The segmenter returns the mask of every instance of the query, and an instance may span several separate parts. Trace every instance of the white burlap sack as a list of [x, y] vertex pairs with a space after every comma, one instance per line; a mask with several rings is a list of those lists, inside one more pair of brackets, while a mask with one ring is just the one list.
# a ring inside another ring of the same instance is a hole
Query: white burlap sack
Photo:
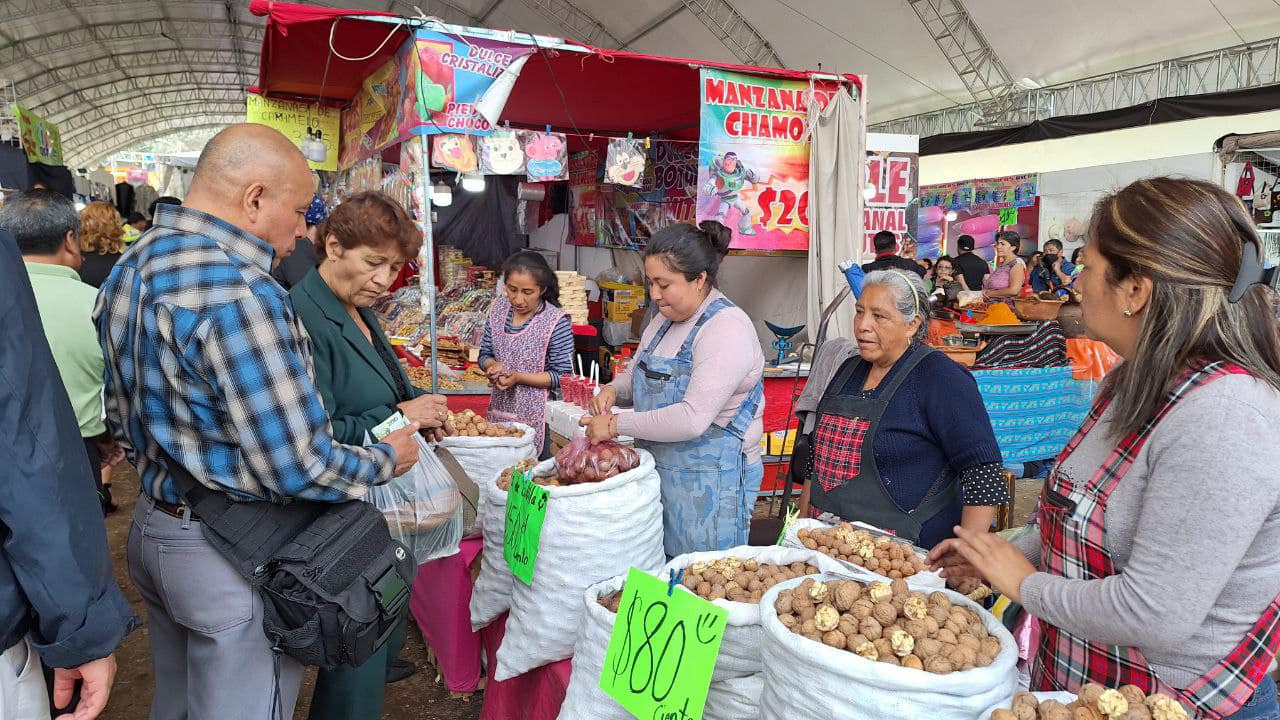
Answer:
[[[790, 525], [785, 534], [782, 546], [805, 549], [798, 536], [798, 532], [802, 529], [827, 529], [833, 526], [819, 520], [810, 518], [798, 518]], [[945, 589], [945, 579], [936, 571], [927, 571], [913, 576], [909, 579], [912, 584], [931, 590]], [[869, 573], [873, 572], [860, 566], [832, 558], [843, 567], [863, 573]], [[911, 546], [918, 556], [924, 557], [921, 550], [915, 546]], [[877, 573], [872, 573], [881, 579], [889, 579]], [[875, 530], [869, 526], [864, 526], [870, 529]], [[854, 523], [855, 527], [861, 524]]]
[[[531, 586], [515, 580], [504, 639], [497, 653], [496, 680], [506, 680], [543, 665], [571, 657], [584, 610], [584, 590], [594, 583], [626, 573], [631, 565], [646, 572], [658, 572], [664, 561], [660, 480], [651, 454], [639, 449], [640, 466], [602, 482], [548, 488], [549, 497]], [[554, 461], [546, 461], [535, 469], [537, 476], [554, 470]]]
[[[439, 445], [447, 449], [475, 484], [479, 486], [498, 475], [501, 471], [523, 460], [536, 457], [541, 448], [534, 448], [536, 435], [531, 427], [518, 423], [497, 423], [519, 428], [523, 433], [517, 437], [484, 437], [450, 436], [440, 441]], [[483, 494], [479, 513], [484, 514]]]
[[617, 616], [600, 605], [598, 599], [621, 589], [626, 579], [625, 574], [591, 585], [584, 593], [585, 608], [582, 625], [574, 646], [570, 679], [558, 717], [559, 720], [627, 720], [633, 717], [599, 687], [607, 649]]
[[496, 482], [505, 466], [490, 475], [486, 481], [478, 483], [481, 499], [477, 522], [482, 534], [483, 546], [480, 569], [473, 586], [469, 608], [473, 631], [480, 630], [510, 608], [514, 579], [503, 556], [507, 492], [497, 487]]
[[[941, 676], [868, 660], [794, 634], [779, 622], [774, 606], [778, 593], [801, 582], [799, 578], [773, 587], [761, 600], [764, 635], [764, 688], [760, 703], [762, 720], [901, 720], [905, 718], [927, 718], [931, 720], [973, 720], [987, 717], [995, 708], [1008, 707], [1016, 689], [1017, 650], [1013, 637], [995, 617], [959, 594], [944, 589], [954, 603], [976, 611], [991, 634], [999, 639], [1003, 648], [991, 666]], [[932, 588], [907, 582], [916, 590], [931, 592]], [[836, 579], [824, 574], [821, 579]]]
[[[737, 602], [722, 599], [711, 602], [728, 610], [727, 623], [713, 675], [713, 681], [745, 677], [762, 671], [761, 647], [762, 643], [762, 630], [760, 624], [760, 606], [756, 604]], [[801, 562], [813, 565], [825, 572], [852, 574], [841, 562], [824, 554], [802, 548], [791, 548], [776, 546], [740, 546], [725, 550], [684, 554], [672, 559], [659, 574], [659, 578], [668, 578], [668, 570], [680, 570], [696, 562], [708, 562], [727, 557], [731, 557], [743, 560], [754, 559], [762, 563], [788, 565], [794, 562]], [[879, 580], [877, 576], [859, 568], [860, 576], [868, 581]]]
[[760, 717], [760, 701], [763, 689], [763, 674], [758, 673], [744, 677], [711, 682], [703, 714], [703, 720], [753, 720]]

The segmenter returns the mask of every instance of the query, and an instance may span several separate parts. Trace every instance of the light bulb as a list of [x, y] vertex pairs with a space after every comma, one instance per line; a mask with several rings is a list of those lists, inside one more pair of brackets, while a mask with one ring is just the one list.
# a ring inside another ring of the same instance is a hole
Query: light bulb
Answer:
[[956, 220], [958, 216], [955, 211], [947, 211], [944, 217], [947, 222], [952, 222]]
[[453, 194], [450, 187], [443, 183], [436, 183], [431, 190], [431, 202], [434, 206], [445, 207], [452, 205]]
[[877, 189], [873, 184], [869, 183], [864, 186], [863, 194], [865, 200], [869, 200], [873, 199], [877, 195]]
[[485, 179], [483, 175], [475, 174], [467, 174], [462, 176], [461, 184], [462, 188], [466, 191], [474, 193], [482, 192], [485, 188]]

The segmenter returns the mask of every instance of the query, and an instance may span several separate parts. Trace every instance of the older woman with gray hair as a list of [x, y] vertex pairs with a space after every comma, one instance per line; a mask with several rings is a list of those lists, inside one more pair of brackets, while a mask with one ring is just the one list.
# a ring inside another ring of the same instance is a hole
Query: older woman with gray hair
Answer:
[[975, 382], [967, 370], [924, 343], [929, 315], [928, 293], [919, 275], [887, 269], [866, 275], [854, 322], [856, 341], [833, 339], [821, 346], [797, 409], [802, 421], [802, 437], [792, 462], [808, 463], [800, 510], [814, 517], [827, 514], [884, 528], [927, 549], [954, 535], [955, 525], [986, 532], [995, 517], [995, 507], [1010, 499], [1002, 478], [1001, 455]]

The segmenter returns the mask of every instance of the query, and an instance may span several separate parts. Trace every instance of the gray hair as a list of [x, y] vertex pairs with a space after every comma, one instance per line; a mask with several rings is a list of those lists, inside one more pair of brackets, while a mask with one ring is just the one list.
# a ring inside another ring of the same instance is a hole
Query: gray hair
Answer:
[[14, 235], [18, 248], [23, 255], [53, 255], [66, 239], [68, 232], [79, 232], [80, 219], [71, 200], [58, 192], [45, 189], [36, 189], [15, 194], [0, 206], [0, 226]]
[[866, 275], [863, 282], [863, 289], [873, 286], [885, 286], [893, 293], [895, 307], [902, 316], [905, 323], [910, 323], [918, 318], [922, 320], [912, 339], [918, 341], [924, 341], [928, 335], [929, 313], [929, 295], [922, 278], [916, 272], [900, 270], [877, 270]]

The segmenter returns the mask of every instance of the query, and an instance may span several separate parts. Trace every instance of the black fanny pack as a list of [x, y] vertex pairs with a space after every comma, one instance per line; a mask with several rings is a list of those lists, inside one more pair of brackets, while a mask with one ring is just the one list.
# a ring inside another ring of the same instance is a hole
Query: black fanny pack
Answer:
[[263, 629], [275, 652], [289, 655], [304, 664], [328, 668], [360, 665], [380, 648], [407, 612], [411, 587], [417, 570], [413, 557], [403, 545], [391, 538], [384, 516], [371, 504], [361, 501], [329, 503], [296, 500], [285, 504], [232, 501], [226, 494], [208, 490], [171, 457], [164, 458], [178, 488], [202, 524], [204, 536], [262, 597], [264, 609]]

